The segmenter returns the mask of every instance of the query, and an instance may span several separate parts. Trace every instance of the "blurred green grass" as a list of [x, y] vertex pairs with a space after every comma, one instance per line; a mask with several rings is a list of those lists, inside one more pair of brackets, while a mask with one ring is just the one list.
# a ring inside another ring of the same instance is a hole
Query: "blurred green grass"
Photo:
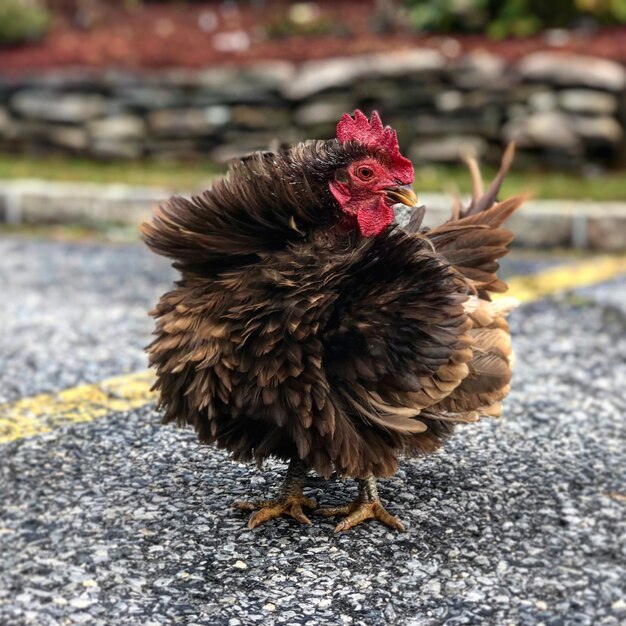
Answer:
[[[583, 177], [580, 173], [532, 170], [523, 171], [514, 170], [508, 173], [499, 196], [506, 197], [523, 193], [530, 193], [532, 197], [540, 199], [589, 200], [598, 201], [626, 201], [626, 172], [618, 171], [605, 173], [592, 177]], [[471, 189], [471, 178], [466, 167], [460, 165], [417, 168], [414, 187], [418, 192], [434, 191], [453, 192], [456, 188], [462, 193], [468, 193]], [[487, 167], [481, 167], [485, 187], [495, 177], [496, 169]]]
[[226, 168], [207, 161], [186, 163], [178, 161], [157, 160], [151, 161], [96, 161], [82, 158], [54, 157], [44, 157], [4, 154], [0, 153], [0, 179], [32, 178], [56, 181], [89, 182], [106, 184], [121, 183], [132, 185], [165, 187], [174, 190], [195, 189], [209, 184], [212, 179], [225, 172]]
[[[0, 179], [33, 178], [60, 181], [107, 183], [123, 183], [133, 185], [164, 187], [173, 191], [202, 189], [210, 184], [211, 180], [225, 172], [225, 167], [208, 161], [183, 162], [162, 160], [129, 162], [109, 161], [99, 162], [87, 159], [60, 157], [41, 157], [0, 154]], [[626, 172], [620, 171], [608, 172], [592, 177], [585, 177], [578, 173], [531, 170], [509, 172], [501, 196], [530, 192], [535, 198], [607, 201], [626, 201]], [[417, 168], [414, 186], [417, 192], [449, 192], [456, 188], [465, 194], [472, 188], [469, 172], [462, 163], [457, 166], [433, 166]], [[485, 167], [482, 174], [486, 181], [492, 180], [496, 169]]]

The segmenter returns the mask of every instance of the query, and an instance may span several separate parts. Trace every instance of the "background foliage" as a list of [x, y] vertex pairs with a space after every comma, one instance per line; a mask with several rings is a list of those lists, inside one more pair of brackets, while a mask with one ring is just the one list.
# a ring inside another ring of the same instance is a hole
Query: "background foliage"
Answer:
[[10, 45], [39, 39], [45, 34], [50, 22], [50, 16], [48, 11], [41, 3], [34, 0], [0, 0], [0, 45]]
[[[373, 7], [376, 14], [396, 12], [395, 24], [403, 23], [402, 12], [408, 10], [411, 25], [419, 31], [457, 33], [483, 33], [493, 38], [531, 35], [547, 28], [569, 28], [584, 25], [605, 25], [626, 23], [626, 0], [376, 0]], [[84, 25], [90, 24], [93, 12], [106, 5], [120, 5], [127, 9], [136, 8], [144, 2], [161, 2], [181, 6], [194, 0], [0, 0], [0, 44], [9, 45], [41, 39], [50, 24], [50, 13], [56, 10], [71, 15]], [[332, 25], [317, 22], [312, 33], [293, 32], [287, 23], [278, 22], [270, 25], [271, 35], [284, 36], [303, 34], [323, 35], [333, 31]], [[273, 4], [286, 7], [296, 2], [270, 0], [239, 0], [234, 4], [268, 7]]]
[[504, 2], [500, 0], [406, 0], [412, 22], [417, 29], [430, 31], [484, 33], [495, 38], [530, 35], [546, 28], [568, 28], [586, 23], [613, 24], [626, 22], [626, 0], [508, 0]]

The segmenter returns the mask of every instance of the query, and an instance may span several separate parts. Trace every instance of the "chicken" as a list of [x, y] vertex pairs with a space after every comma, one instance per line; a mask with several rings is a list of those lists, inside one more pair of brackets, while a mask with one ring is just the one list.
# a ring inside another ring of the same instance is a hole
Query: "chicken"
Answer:
[[[141, 229], [150, 249], [173, 260], [182, 277], [150, 313], [156, 318], [155, 339], [148, 348], [165, 421], [194, 427], [201, 442], [227, 449], [235, 460], [261, 462], [270, 456], [290, 462], [283, 486], [274, 501], [235, 503], [241, 509], [254, 511], [247, 524], [251, 528], [283, 514], [309, 525], [305, 509], [316, 510], [316, 503], [302, 493], [308, 471], [354, 478], [359, 482], [359, 498], [344, 506], [314, 511], [325, 516], [344, 516], [335, 531], [344, 531], [369, 518], [403, 531], [403, 524], [384, 509], [377, 492], [376, 479], [394, 475], [400, 458], [434, 452], [459, 423], [476, 421], [480, 415], [498, 415], [511, 379], [511, 346], [505, 317], [513, 305], [509, 299], [491, 301], [490, 294], [507, 290], [495, 271], [513, 236], [500, 226], [522, 203], [521, 197], [495, 204], [496, 195], [512, 158], [512, 147], [506, 153], [500, 173], [484, 195], [476, 163], [470, 161], [475, 183], [472, 204], [463, 209], [457, 201], [451, 221], [429, 231], [419, 229], [423, 212], [412, 189], [414, 167], [400, 152], [395, 131], [383, 126], [377, 113], [368, 118], [359, 111], [340, 120], [335, 140], [305, 142], [278, 153], [256, 153], [234, 164], [227, 175], [199, 197], [169, 199]], [[413, 218], [405, 231], [394, 225], [394, 210], [403, 204], [414, 208]]]

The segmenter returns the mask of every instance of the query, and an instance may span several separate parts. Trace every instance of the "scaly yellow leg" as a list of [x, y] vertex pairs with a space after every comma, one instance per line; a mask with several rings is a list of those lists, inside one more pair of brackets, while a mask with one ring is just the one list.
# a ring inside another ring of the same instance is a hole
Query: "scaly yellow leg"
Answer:
[[301, 524], [310, 525], [312, 521], [303, 513], [303, 508], [315, 509], [317, 505], [315, 500], [304, 497], [303, 489], [308, 469], [299, 459], [292, 459], [279, 495], [277, 499], [258, 502], [238, 501], [233, 504], [235, 508], [248, 511], [255, 511], [248, 520], [248, 528], [252, 529], [272, 519], [284, 516], [290, 516]]

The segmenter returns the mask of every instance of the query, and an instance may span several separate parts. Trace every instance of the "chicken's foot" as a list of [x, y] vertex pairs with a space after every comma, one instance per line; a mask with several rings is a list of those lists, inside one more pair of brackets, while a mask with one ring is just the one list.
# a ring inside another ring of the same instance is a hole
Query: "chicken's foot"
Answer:
[[255, 511], [248, 520], [248, 528], [252, 529], [272, 519], [282, 516], [289, 516], [302, 524], [310, 525], [312, 521], [303, 513], [303, 508], [315, 509], [317, 505], [315, 500], [304, 497], [303, 490], [308, 469], [299, 459], [292, 459], [289, 465], [284, 482], [279, 493], [278, 499], [258, 502], [238, 501], [233, 504], [235, 508], [248, 511]]
[[349, 530], [365, 520], [374, 519], [379, 521], [396, 530], [403, 532], [405, 528], [399, 520], [386, 511], [379, 498], [375, 478], [371, 476], [365, 479], [359, 479], [359, 494], [356, 500], [351, 503], [341, 506], [318, 509], [313, 513], [328, 517], [342, 515], [346, 518], [335, 527], [335, 533]]

